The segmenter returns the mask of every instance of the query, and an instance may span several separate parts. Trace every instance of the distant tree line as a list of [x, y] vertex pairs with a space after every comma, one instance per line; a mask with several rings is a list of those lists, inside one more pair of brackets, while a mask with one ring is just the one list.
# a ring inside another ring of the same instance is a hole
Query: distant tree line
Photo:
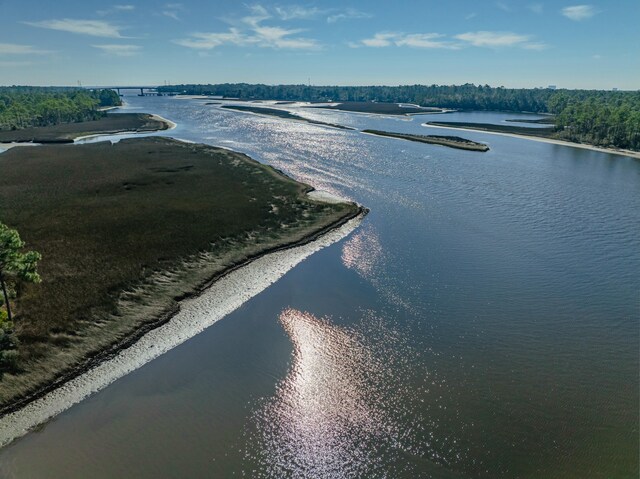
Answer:
[[210, 95], [250, 100], [255, 99], [268, 99], [288, 101], [316, 101], [321, 102], [370, 101], [418, 104], [424, 106], [469, 110], [484, 110], [547, 113], [555, 114], [556, 137], [573, 141], [605, 146], [640, 150], [640, 91], [563, 90], [541, 89], [512, 89], [470, 84], [449, 86], [433, 85], [381, 86], [320, 86], [298, 85], [241, 84], [190, 85], [158, 86], [160, 92], [179, 92], [198, 95]]
[[98, 119], [105, 114], [99, 110], [100, 107], [115, 106], [122, 104], [116, 91], [106, 89], [92, 90], [78, 88], [13, 86], [11, 87], [0, 87], [0, 129], [18, 129], [36, 126], [45, 126]]

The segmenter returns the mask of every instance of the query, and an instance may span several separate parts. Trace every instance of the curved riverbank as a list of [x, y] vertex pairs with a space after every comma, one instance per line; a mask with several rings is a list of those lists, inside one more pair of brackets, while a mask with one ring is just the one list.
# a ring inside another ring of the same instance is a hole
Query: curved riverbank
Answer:
[[[128, 348], [144, 334], [166, 322], [177, 310], [176, 301], [197, 294], [217, 279], [263, 255], [308, 243], [364, 212], [363, 208], [349, 202], [329, 203], [306, 195], [313, 187], [297, 182], [274, 169], [239, 153], [200, 144], [180, 142], [169, 138], [146, 137], [138, 139], [65, 146], [40, 146], [28, 155], [16, 150], [2, 156], [4, 174], [0, 181], [0, 207], [7, 222], [23, 233], [28, 245], [44, 254], [41, 269], [43, 282], [25, 293], [19, 306], [18, 336], [24, 339], [19, 374], [6, 374], [0, 382], [0, 416], [20, 408], [99, 364], [123, 348]], [[26, 195], [32, 198], [31, 189], [41, 192], [28, 208], [13, 208]], [[31, 187], [19, 189], [15, 195], [2, 195], [20, 183], [28, 170]], [[48, 311], [58, 311], [53, 318]]]
[[624, 150], [600, 147], [593, 145], [584, 144], [544, 137], [520, 134], [490, 131], [482, 129], [458, 126], [445, 126], [428, 122], [421, 125], [425, 127], [434, 128], [455, 129], [472, 131], [476, 132], [510, 137], [519, 138], [557, 145], [574, 147], [598, 152], [607, 153], [640, 159], [640, 152], [629, 150]]
[[310, 255], [348, 236], [361, 222], [367, 210], [360, 210], [356, 215], [293, 245], [283, 247], [249, 260], [222, 273], [208, 286], [195, 295], [180, 302], [180, 308], [170, 316], [161, 320], [138, 338], [113, 350], [106, 351], [103, 357], [99, 358], [92, 364], [60, 384], [34, 398], [0, 418], [0, 447], [23, 435], [33, 428], [65, 410], [90, 395], [104, 388], [113, 382], [196, 335], [236, 309], [269, 286]]
[[46, 144], [73, 143], [75, 140], [93, 136], [109, 135], [123, 133], [138, 133], [160, 131], [175, 128], [176, 124], [160, 116], [143, 113], [120, 113], [116, 114], [107, 114], [103, 119], [73, 123], [67, 123], [46, 127], [35, 127], [9, 131], [0, 131], [0, 145], [7, 144], [27, 143]]

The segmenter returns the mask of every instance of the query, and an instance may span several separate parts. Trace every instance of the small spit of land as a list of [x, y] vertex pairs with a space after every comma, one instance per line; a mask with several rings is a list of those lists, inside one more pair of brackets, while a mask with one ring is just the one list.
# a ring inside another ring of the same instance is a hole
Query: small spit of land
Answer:
[[0, 131], [0, 143], [24, 142], [43, 143], [72, 143], [75, 138], [97, 134], [112, 134], [124, 132], [145, 132], [169, 129], [168, 123], [152, 115], [140, 113], [124, 113], [120, 114], [109, 114], [100, 119], [73, 123], [61, 123], [53, 126], [24, 128], [24, 129]]
[[553, 128], [532, 128], [504, 125], [499, 125], [479, 123], [453, 122], [426, 122], [424, 126], [431, 126], [443, 128], [457, 128], [457, 129], [486, 132], [499, 135], [518, 137], [542, 142], [596, 151], [629, 157], [640, 158], [640, 152], [632, 150], [610, 147], [602, 147], [587, 143], [582, 143], [565, 139]]
[[427, 122], [426, 125], [431, 126], [437, 126], [451, 128], [467, 129], [492, 132], [509, 133], [519, 135], [531, 136], [548, 138], [552, 138], [555, 132], [555, 128], [533, 128], [518, 126], [481, 123], [459, 122]]
[[408, 106], [401, 106], [401, 104], [395, 103], [371, 102], [354, 102], [344, 102], [333, 105], [311, 106], [307, 108], [319, 108], [354, 112], [380, 114], [393, 115], [408, 115], [415, 114], [440, 113], [444, 111], [440, 108], [430, 107], [421, 107], [416, 105]]
[[440, 145], [453, 148], [474, 151], [486, 152], [490, 148], [485, 144], [476, 142], [463, 138], [455, 136], [418, 135], [412, 134], [398, 133], [367, 129], [362, 131], [365, 133], [401, 139], [412, 141]]
[[507, 119], [504, 121], [508, 122], [529, 123], [533, 124], [537, 124], [554, 125], [555, 123], [555, 118], [552, 116], [546, 116], [548, 117], [537, 119]]
[[4, 223], [19, 230], [28, 247], [43, 254], [39, 268], [43, 283], [24, 287], [17, 303], [16, 330], [19, 341], [18, 371], [4, 374], [0, 382], [0, 414], [14, 409], [52, 388], [56, 381], [67, 380], [166, 321], [177, 309], [177, 300], [198, 291], [229, 270], [267, 252], [304, 243], [360, 214], [362, 209], [353, 203], [329, 203], [311, 199], [307, 194], [311, 189], [244, 155], [218, 148], [157, 137], [149, 137], [79, 145], [45, 145], [27, 149], [15, 148], [0, 155], [0, 217]]
[[305, 122], [313, 124], [349, 130], [353, 130], [353, 128], [337, 124], [330, 123], [309, 119], [295, 115], [285, 110], [263, 107], [256, 107], [236, 105], [224, 105], [222, 108], [265, 115], [278, 117], [279, 118]]

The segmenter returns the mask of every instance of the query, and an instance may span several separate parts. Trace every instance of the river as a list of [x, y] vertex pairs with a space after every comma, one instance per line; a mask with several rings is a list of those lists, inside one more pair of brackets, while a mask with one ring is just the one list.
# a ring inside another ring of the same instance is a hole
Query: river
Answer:
[[127, 96], [124, 111], [156, 113], [177, 123], [177, 128], [161, 134], [238, 150], [282, 170], [297, 179], [367, 206], [372, 211], [354, 234], [306, 259], [272, 286], [199, 335], [125, 377], [0, 450], [0, 478], [168, 478], [177, 477], [414, 478], [634, 478], [638, 476], [640, 230], [640, 159], [479, 132], [425, 128], [421, 123], [438, 120], [501, 123], [510, 118], [538, 118], [532, 115], [483, 112], [389, 117], [281, 106], [309, 118], [353, 127], [422, 134], [453, 134], [490, 144], [491, 151], [481, 154], [221, 109], [202, 100]]

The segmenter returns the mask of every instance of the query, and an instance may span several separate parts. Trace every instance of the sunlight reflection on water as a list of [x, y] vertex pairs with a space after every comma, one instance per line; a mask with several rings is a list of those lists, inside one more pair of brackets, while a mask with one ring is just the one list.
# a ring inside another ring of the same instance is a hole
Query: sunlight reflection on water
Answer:
[[[279, 319], [293, 345], [293, 356], [288, 375], [279, 384], [275, 395], [259, 407], [254, 417], [255, 432], [250, 434], [247, 459], [258, 464], [250, 477], [285, 477], [332, 478], [367, 477], [383, 466], [393, 474], [408, 473], [410, 465], [399, 459], [405, 454], [418, 455], [433, 462], [434, 467], [443, 462], [433, 435], [438, 420], [435, 416], [425, 420], [412, 402], [421, 403], [431, 387], [436, 397], [441, 384], [426, 370], [421, 371], [423, 386], [416, 384], [411, 388], [404, 382], [412, 369], [412, 353], [397, 334], [383, 326], [384, 322], [370, 313], [366, 314], [366, 336], [355, 330], [334, 325], [329, 318], [318, 318], [309, 313], [289, 308], [281, 312]], [[455, 458], [462, 456], [450, 446], [447, 455]], [[426, 434], [422, 427], [428, 423], [430, 431]], [[372, 338], [378, 343], [375, 347], [368, 343]], [[381, 477], [396, 477], [387, 473]]]

